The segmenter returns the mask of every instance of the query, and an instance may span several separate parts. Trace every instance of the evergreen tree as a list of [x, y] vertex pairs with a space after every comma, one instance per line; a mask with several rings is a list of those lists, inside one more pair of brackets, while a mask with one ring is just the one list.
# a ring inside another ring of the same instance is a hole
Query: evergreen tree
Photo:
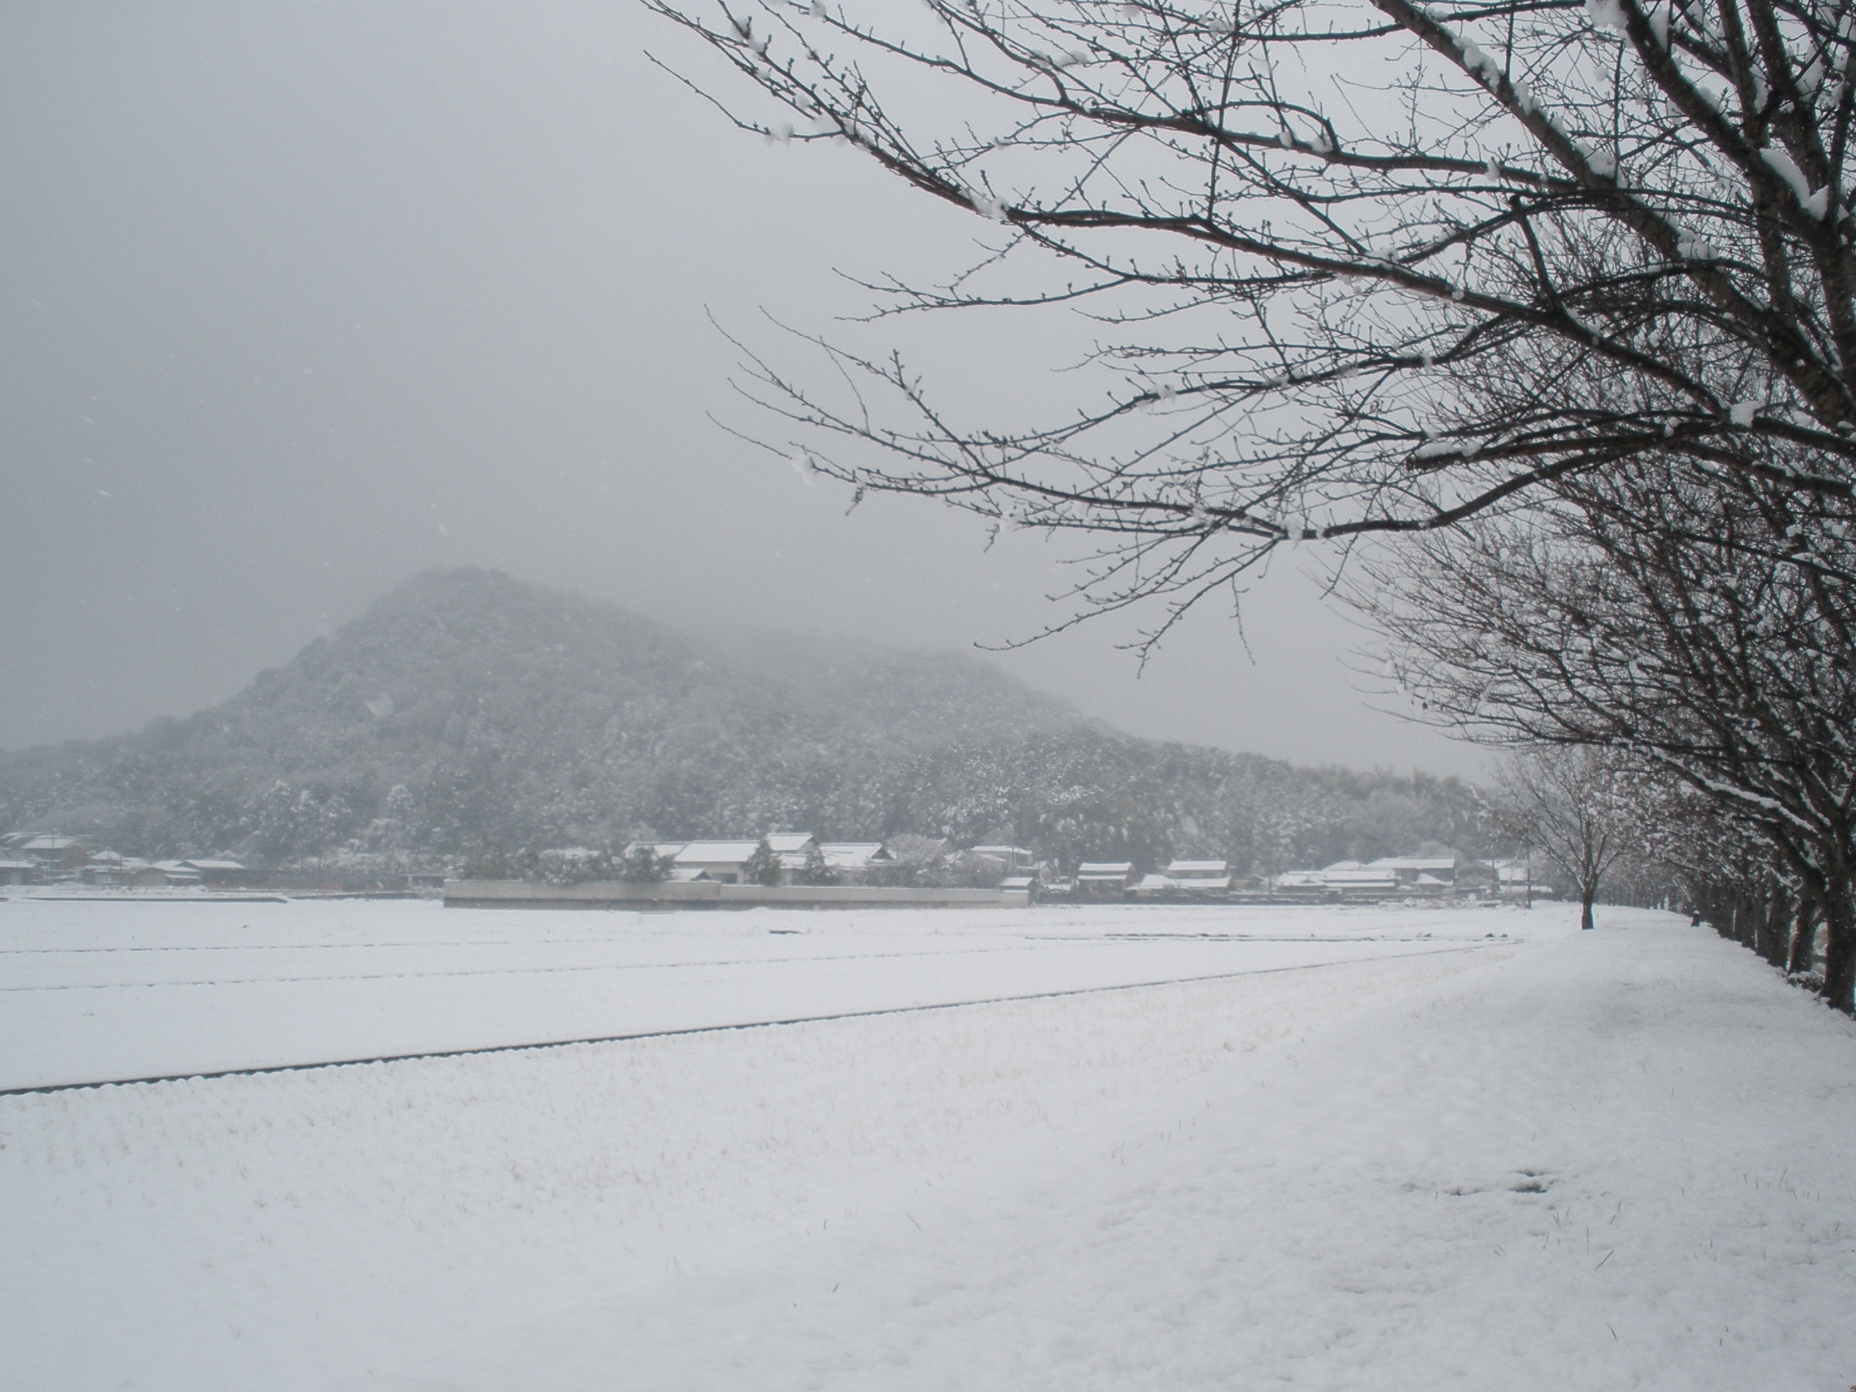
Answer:
[[619, 869], [620, 878], [627, 883], [657, 883], [668, 879], [671, 872], [672, 858], [658, 854], [655, 846], [639, 844], [624, 856]]
[[461, 872], [463, 879], [503, 879], [512, 878], [513, 874], [509, 858], [503, 849], [494, 839], [479, 838], [471, 840], [467, 845]]
[[782, 866], [779, 856], [773, 851], [767, 838], [763, 836], [749, 859], [744, 863], [742, 873], [745, 882], [766, 886], [778, 885], [782, 877]]
[[800, 883], [809, 886], [828, 886], [840, 883], [842, 877], [839, 870], [827, 861], [818, 845], [814, 843], [808, 848], [805, 863], [799, 877]]

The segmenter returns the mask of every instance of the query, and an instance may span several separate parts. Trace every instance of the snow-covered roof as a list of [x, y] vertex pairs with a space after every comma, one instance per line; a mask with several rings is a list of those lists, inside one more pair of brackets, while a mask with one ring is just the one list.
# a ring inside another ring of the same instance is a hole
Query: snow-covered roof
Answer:
[[769, 833], [766, 838], [771, 850], [778, 854], [798, 853], [802, 855], [815, 840], [811, 833]]
[[1174, 878], [1174, 884], [1176, 888], [1193, 891], [1214, 890], [1229, 890], [1233, 878], [1227, 875], [1222, 877], [1200, 876], [1192, 876], [1184, 878]]
[[1418, 875], [1415, 884], [1419, 886], [1430, 887], [1448, 887], [1449, 883], [1428, 873]]
[[671, 881], [681, 883], [694, 882], [707, 879], [707, 871], [699, 867], [674, 867], [671, 871], [669, 877]]
[[1348, 870], [1329, 870], [1322, 872], [1322, 882], [1326, 885], [1337, 888], [1396, 887], [1397, 876], [1392, 870], [1360, 868]]
[[1029, 889], [1035, 884], [1035, 876], [1013, 876], [1002, 879], [1000, 887], [1004, 889]]
[[35, 852], [64, 850], [81, 844], [77, 838], [51, 835], [37, 835], [25, 841], [21, 849]]
[[1368, 868], [1379, 868], [1397, 870], [1412, 870], [1423, 872], [1442, 870], [1454, 870], [1457, 862], [1454, 856], [1432, 857], [1384, 857], [1371, 862]]
[[836, 868], [857, 868], [877, 862], [885, 862], [894, 860], [885, 843], [879, 842], [832, 843], [820, 843], [820, 850], [827, 864]]
[[1276, 885], [1284, 887], [1318, 887], [1324, 883], [1324, 872], [1317, 870], [1292, 870], [1277, 875], [1273, 881]]
[[1363, 868], [1362, 863], [1357, 860], [1341, 860], [1322, 868], [1327, 873], [1343, 871], [1356, 870]]
[[1173, 881], [1163, 874], [1151, 873], [1143, 877], [1133, 888], [1137, 892], [1158, 892], [1173, 889]]
[[1079, 865], [1077, 872], [1078, 878], [1125, 878], [1132, 870], [1132, 862], [1092, 862]]
[[[202, 871], [242, 871], [247, 868], [243, 863], [227, 859], [188, 859], [181, 864]], [[582, 854], [590, 858], [593, 852], [576, 850], [564, 853], [569, 855]]]
[[27, 858], [0, 858], [0, 871], [38, 870], [38, 861]]
[[1024, 858], [1032, 857], [1033, 852], [1025, 848], [1006, 845], [978, 845], [971, 848], [973, 852], [979, 854], [997, 856], [1006, 855]]
[[1221, 860], [1173, 860], [1167, 868], [1166, 874], [1173, 877], [1190, 876], [1220, 876], [1228, 874], [1228, 862]]
[[678, 850], [674, 858], [679, 863], [735, 863], [744, 862], [754, 855], [759, 842], [751, 840], [729, 841], [690, 841]]

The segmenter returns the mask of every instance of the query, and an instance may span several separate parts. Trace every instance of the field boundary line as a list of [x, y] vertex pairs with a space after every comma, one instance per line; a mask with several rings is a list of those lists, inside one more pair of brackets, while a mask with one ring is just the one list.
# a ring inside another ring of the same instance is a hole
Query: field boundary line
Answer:
[[1461, 946], [1333, 961], [1022, 994], [764, 1020], [694, 1026], [602, 1036], [434, 1050], [310, 1062], [253, 1066], [100, 1080], [32, 1085], [0, 1089], [0, 1098], [178, 1082], [280, 1074], [395, 1063], [535, 1051], [812, 1024], [1044, 1000], [1276, 974], [1481, 951], [1493, 947], [1519, 945], [1512, 939], [1502, 942], [1482, 942]]

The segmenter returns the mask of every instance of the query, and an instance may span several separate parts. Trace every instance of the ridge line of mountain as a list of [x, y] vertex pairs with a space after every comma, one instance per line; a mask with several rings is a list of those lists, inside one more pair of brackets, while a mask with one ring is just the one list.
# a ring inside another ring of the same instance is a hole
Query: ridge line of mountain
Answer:
[[1139, 738], [1106, 727], [972, 655], [913, 651], [860, 640], [790, 634], [700, 639], [611, 605], [527, 584], [494, 570], [428, 570], [387, 592], [364, 613], [215, 707], [126, 734], [0, 755], [0, 827], [94, 833], [135, 855], [232, 851], [274, 864], [343, 851], [457, 854], [478, 840], [509, 844], [606, 844], [643, 833], [679, 837], [797, 827], [839, 840], [910, 833], [1033, 845], [1056, 858], [1158, 859], [1201, 851], [1260, 866], [1295, 855], [1401, 852], [1420, 842], [1480, 841], [1473, 791], [1457, 780], [1295, 767], [1263, 756]]

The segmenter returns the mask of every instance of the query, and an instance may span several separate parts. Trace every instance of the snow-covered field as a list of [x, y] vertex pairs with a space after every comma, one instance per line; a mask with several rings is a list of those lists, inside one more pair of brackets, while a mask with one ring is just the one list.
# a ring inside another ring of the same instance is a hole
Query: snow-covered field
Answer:
[[95, 890], [88, 897], [34, 893], [0, 905], [0, 1089], [673, 1031], [1327, 964], [1461, 947], [1507, 931], [1456, 912], [1362, 911], [1310, 919], [1264, 910], [1175, 908], [1163, 913], [1118, 906], [1054, 910], [618, 913], [548, 910], [445, 910], [434, 901], [317, 900], [209, 903]]
[[[1848, 1294], [1856, 1287], [1856, 1033], [1736, 948], [1671, 916], [1616, 911], [1579, 936], [1569, 910], [1082, 909], [1003, 912], [628, 915], [444, 910], [418, 903], [102, 904], [0, 901], [0, 1088], [636, 1033], [625, 1042], [0, 1097], [0, 1385], [9, 1388], [1342, 1388], [1832, 1388], [1856, 1383]], [[775, 1027], [658, 1033], [834, 1015]]]

